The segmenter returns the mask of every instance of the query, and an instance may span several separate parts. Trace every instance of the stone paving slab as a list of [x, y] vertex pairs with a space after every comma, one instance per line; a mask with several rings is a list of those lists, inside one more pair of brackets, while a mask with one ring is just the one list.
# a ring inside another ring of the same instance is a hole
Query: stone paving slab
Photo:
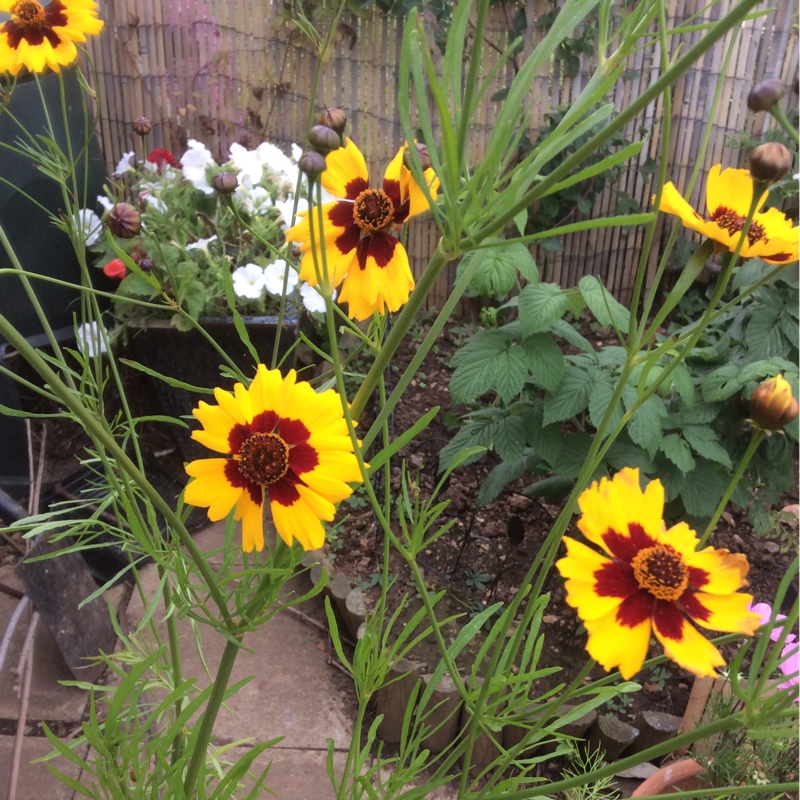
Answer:
[[[27, 716], [29, 721], [56, 720], [76, 724], [80, 722], [87, 702], [88, 693], [75, 687], [61, 685], [58, 681], [70, 681], [74, 679], [49, 631], [41, 621], [37, 626], [34, 642], [34, 662]], [[0, 719], [17, 720], [19, 709], [18, 681], [16, 670], [33, 609], [28, 604], [14, 632], [0, 677]], [[19, 601], [5, 594], [0, 594], [0, 637], [5, 633], [8, 623]], [[22, 589], [13, 570], [4, 568], [0, 580], [7, 585]]]
[[[74, 791], [56, 778], [44, 763], [30, 763], [35, 759], [45, 756], [52, 751], [52, 747], [45, 737], [25, 737], [22, 750], [19, 777], [16, 793], [16, 800], [72, 800]], [[13, 736], [0, 736], [0, 800], [7, 800], [8, 778], [10, 772], [13, 743]], [[66, 759], [59, 758], [49, 763], [73, 779], [78, 779], [78, 768]], [[87, 752], [85, 747], [81, 755]]]

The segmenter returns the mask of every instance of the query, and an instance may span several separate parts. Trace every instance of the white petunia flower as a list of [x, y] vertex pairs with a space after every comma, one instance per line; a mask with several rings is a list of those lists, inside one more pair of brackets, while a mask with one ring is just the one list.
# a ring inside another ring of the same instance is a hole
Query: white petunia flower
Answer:
[[103, 335], [97, 321], [93, 321], [89, 323], [83, 323], [76, 329], [76, 341], [78, 349], [82, 354], [92, 358], [107, 351]]
[[81, 209], [78, 213], [75, 223], [77, 228], [82, 235], [86, 246], [89, 247], [96, 243], [102, 234], [103, 227], [103, 223], [94, 211], [90, 209]]
[[203, 144], [191, 138], [188, 142], [189, 149], [182, 156], [180, 160], [184, 177], [192, 183], [196, 189], [206, 194], [213, 194], [214, 190], [207, 178], [206, 171], [208, 167], [215, 164], [212, 154]]
[[252, 263], [248, 264], [237, 268], [232, 274], [234, 292], [237, 296], [249, 299], [258, 299], [262, 296], [266, 282], [265, 270], [259, 265]]
[[[325, 313], [325, 300], [319, 292], [316, 287], [308, 283], [303, 283], [299, 290], [304, 307], [310, 312]], [[333, 301], [337, 297], [335, 289], [332, 296]]]
[[109, 198], [104, 195], [99, 195], [96, 202], [104, 208], [106, 212], [110, 211], [115, 205]]
[[233, 195], [244, 211], [251, 215], [264, 215], [272, 205], [272, 200], [267, 190], [261, 186], [257, 186], [250, 188], [239, 186]]
[[[290, 196], [286, 201], [276, 201], [275, 206], [279, 211], [284, 221], [283, 229], [284, 231], [295, 223], [295, 219], [293, 216], [294, 202], [294, 198]], [[297, 209], [298, 213], [308, 210], [308, 204], [306, 200], [300, 198]]]
[[202, 251], [207, 255], [209, 255], [208, 245], [218, 239], [217, 235], [212, 235], [211, 237], [199, 239], [195, 242], [187, 244], [185, 249], [188, 251], [198, 249]]
[[297, 285], [298, 279], [298, 272], [291, 266], [287, 265], [286, 261], [281, 258], [268, 265], [264, 270], [265, 280], [265, 288], [271, 294], [279, 296], [283, 294], [284, 280], [286, 280], [286, 290], [287, 294], [291, 293]]
[[125, 172], [131, 172], [135, 171], [135, 151], [130, 151], [125, 153], [124, 153], [121, 159], [118, 163], [113, 174], [122, 176]]
[[262, 178], [264, 165], [257, 150], [250, 151], [237, 143], [233, 143], [230, 148], [230, 159], [237, 171], [240, 186], [246, 189], [251, 189], [260, 182]]

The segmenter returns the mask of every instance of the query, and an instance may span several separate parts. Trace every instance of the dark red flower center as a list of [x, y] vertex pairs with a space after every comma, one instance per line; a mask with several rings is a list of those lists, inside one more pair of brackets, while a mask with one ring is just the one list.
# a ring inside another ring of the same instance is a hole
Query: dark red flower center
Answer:
[[366, 189], [357, 196], [354, 202], [354, 210], [353, 215], [355, 223], [364, 231], [379, 231], [387, 227], [392, 223], [395, 212], [394, 204], [385, 191], [378, 189]]
[[[733, 210], [723, 206], [719, 206], [711, 215], [711, 220], [727, 231], [732, 235], [741, 232], [747, 218], [739, 215]], [[759, 223], [753, 220], [748, 231], [748, 239], [751, 246], [758, 241], [768, 242], [763, 226]]]
[[243, 442], [239, 451], [238, 468], [242, 475], [248, 480], [257, 485], [266, 486], [272, 485], [285, 476], [289, 468], [289, 447], [279, 435], [274, 433], [253, 433]]
[[681, 557], [670, 545], [658, 545], [640, 550], [631, 562], [635, 578], [640, 588], [645, 590], [660, 600], [673, 601], [681, 597], [688, 586], [689, 572]]
[[56, 26], [66, 26], [68, 21], [63, 4], [58, 0], [54, 0], [46, 6], [34, 0], [18, 0], [11, 8], [11, 18], [0, 27], [0, 31], [6, 34], [8, 46], [13, 49], [17, 49], [24, 38], [30, 46], [36, 47], [41, 46], [45, 39], [51, 47], [57, 48], [62, 39], [52, 30]]

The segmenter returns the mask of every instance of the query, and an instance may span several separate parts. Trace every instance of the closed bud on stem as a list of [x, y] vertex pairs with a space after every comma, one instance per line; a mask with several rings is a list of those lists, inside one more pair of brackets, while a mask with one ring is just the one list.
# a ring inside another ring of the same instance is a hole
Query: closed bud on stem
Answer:
[[762, 383], [753, 393], [750, 400], [750, 416], [753, 422], [765, 431], [778, 431], [800, 415], [800, 406], [794, 397], [790, 386], [782, 375], [778, 375]]
[[311, 179], [315, 178], [324, 172], [326, 168], [325, 158], [320, 153], [313, 151], [306, 151], [300, 158], [298, 164], [300, 170], [306, 174]]
[[319, 123], [335, 131], [340, 137], [344, 135], [347, 123], [347, 115], [342, 109], [336, 108], [328, 108], [319, 115]]
[[[414, 143], [420, 160], [423, 171], [427, 170], [432, 166], [428, 150], [426, 145], [421, 143]], [[409, 170], [411, 167], [411, 160], [409, 154], [408, 146], [407, 145], [403, 157], [404, 164]]]
[[112, 233], [116, 236], [123, 239], [130, 239], [135, 237], [141, 230], [141, 215], [133, 206], [127, 203], [116, 203], [108, 213], [107, 224]]
[[152, 123], [147, 117], [141, 116], [136, 118], [135, 118], [131, 124], [134, 133], [141, 137], [147, 136], [152, 131]]
[[780, 100], [784, 93], [785, 87], [781, 81], [773, 78], [765, 80], [759, 83], [750, 90], [747, 99], [747, 105], [750, 110], [755, 112], [762, 111], [768, 111]]
[[755, 179], [767, 183], [773, 183], [778, 181], [788, 172], [792, 165], [792, 155], [784, 145], [777, 142], [767, 142], [756, 147], [749, 153], [749, 166], [751, 174]]
[[339, 134], [331, 128], [324, 125], [314, 125], [309, 132], [309, 145], [320, 154], [324, 156], [330, 152], [337, 149], [341, 146], [341, 142]]
[[214, 190], [222, 195], [230, 195], [236, 190], [239, 184], [237, 176], [230, 172], [223, 172], [213, 176], [211, 183]]

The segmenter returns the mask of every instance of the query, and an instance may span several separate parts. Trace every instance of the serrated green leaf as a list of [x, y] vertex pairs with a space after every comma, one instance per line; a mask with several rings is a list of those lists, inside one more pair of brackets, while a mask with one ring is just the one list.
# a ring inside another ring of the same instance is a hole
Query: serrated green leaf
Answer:
[[609, 449], [606, 455], [606, 459], [613, 468], [618, 471], [626, 467], [639, 468], [643, 474], [652, 474], [655, 470], [652, 460], [642, 448], [635, 444], [617, 439]]
[[471, 403], [485, 393], [495, 388], [498, 374], [499, 358], [507, 351], [509, 346], [504, 337], [495, 330], [486, 335], [475, 335], [454, 357], [450, 362], [457, 365], [450, 382], [452, 404]]
[[495, 466], [483, 482], [476, 500], [477, 507], [481, 508], [496, 499], [508, 485], [519, 478], [532, 468], [529, 462], [537, 460], [531, 449], [527, 449], [515, 459], [505, 461]]
[[515, 285], [516, 279], [516, 270], [512, 248], [519, 248], [527, 254], [527, 249], [520, 243], [493, 248], [486, 252], [469, 286], [484, 297], [503, 297], [510, 292]]
[[575, 481], [564, 476], [555, 475], [536, 482], [523, 489], [523, 494], [529, 497], [541, 497], [550, 502], [560, 502], [568, 495], [574, 485]]
[[552, 334], [563, 339], [569, 344], [577, 348], [585, 353], [595, 353], [593, 345], [584, 337], [569, 323], [562, 319], [556, 322], [552, 327]]
[[682, 430], [682, 434], [695, 453], [709, 460], [720, 464], [728, 469], [732, 469], [733, 465], [728, 451], [717, 441], [715, 432], [710, 428], [701, 426], [685, 426]]
[[[592, 388], [588, 406], [589, 412], [589, 416], [593, 426], [598, 429], [602, 420], [605, 415], [610, 402], [614, 393], [615, 385], [609, 380], [605, 381], [598, 381]], [[623, 412], [620, 402], [617, 406], [610, 420], [610, 426], [607, 430], [613, 430], [618, 424], [622, 416]]]
[[568, 365], [563, 377], [556, 390], [545, 397], [543, 407], [543, 425], [546, 426], [552, 423], [571, 418], [585, 410], [589, 404], [590, 394], [593, 383], [592, 379], [588, 373], [582, 369]]
[[651, 457], [655, 454], [662, 436], [662, 419], [666, 414], [662, 399], [652, 396], [645, 401], [643, 405], [636, 410], [627, 425], [628, 434], [631, 440], [646, 450]]
[[746, 328], [746, 342], [749, 350], [753, 356], [763, 358], [783, 355], [785, 348], [783, 344], [783, 335], [779, 325], [777, 325], [778, 315], [771, 310], [765, 309], [760, 309], [752, 317]]
[[514, 222], [520, 235], [524, 235], [526, 224], [527, 226], [528, 214], [528, 209], [526, 208], [521, 211], [513, 217]]
[[530, 335], [548, 330], [563, 316], [568, 306], [567, 297], [556, 283], [540, 283], [526, 285], [519, 296], [519, 318], [524, 339]]
[[692, 454], [689, 444], [677, 433], [671, 433], [664, 437], [660, 443], [659, 448], [669, 460], [685, 474], [691, 472], [695, 466], [695, 460]]
[[505, 461], [519, 458], [525, 448], [526, 440], [526, 426], [524, 417], [515, 414], [498, 419], [493, 431], [493, 438], [492, 445], [500, 457]]
[[527, 365], [533, 381], [547, 391], [554, 391], [562, 379], [566, 365], [563, 354], [561, 350], [550, 334], [545, 333], [531, 335], [524, 340], [522, 346], [527, 359]]
[[524, 387], [528, 374], [528, 368], [526, 355], [521, 346], [515, 345], [498, 354], [496, 366], [496, 389], [502, 401], [507, 404], [511, 402], [518, 397]]
[[151, 298], [158, 295], [159, 291], [150, 281], [138, 274], [131, 272], [122, 280], [117, 288], [117, 294], [122, 296]]
[[[438, 473], [443, 473], [448, 469], [451, 463], [462, 450], [477, 446], [489, 449], [494, 441], [494, 430], [497, 424], [496, 420], [492, 418], [478, 418], [467, 420], [464, 424], [456, 433], [449, 443], [442, 448], [439, 454], [439, 460]], [[466, 463], [473, 463], [479, 459], [480, 454], [474, 454]]]
[[737, 268], [731, 283], [733, 289], [741, 289], [744, 287], [750, 286], [760, 280], [768, 274], [772, 268], [760, 259], [750, 259]]
[[582, 431], [577, 431], [563, 438], [562, 445], [552, 466], [553, 470], [558, 474], [567, 478], [576, 478], [584, 466], [592, 443], [593, 437]]
[[681, 362], [673, 371], [670, 376], [671, 382], [671, 387], [678, 395], [687, 407], [692, 407], [695, 400], [695, 388], [692, 376], [685, 364]]
[[578, 288], [589, 309], [599, 324], [604, 328], [614, 327], [619, 330], [627, 330], [630, 316], [630, 312], [610, 294], [597, 277], [593, 275], [586, 275], [579, 280]]
[[692, 515], [703, 518], [710, 518], [728, 486], [728, 476], [722, 471], [720, 467], [699, 457], [695, 468], [690, 474], [682, 476], [679, 480], [679, 495], [687, 512]]
[[733, 364], [725, 364], [712, 372], [704, 379], [701, 385], [701, 392], [703, 399], [707, 402], [719, 402], [729, 398], [738, 392], [742, 385], [740, 378], [740, 366]]

